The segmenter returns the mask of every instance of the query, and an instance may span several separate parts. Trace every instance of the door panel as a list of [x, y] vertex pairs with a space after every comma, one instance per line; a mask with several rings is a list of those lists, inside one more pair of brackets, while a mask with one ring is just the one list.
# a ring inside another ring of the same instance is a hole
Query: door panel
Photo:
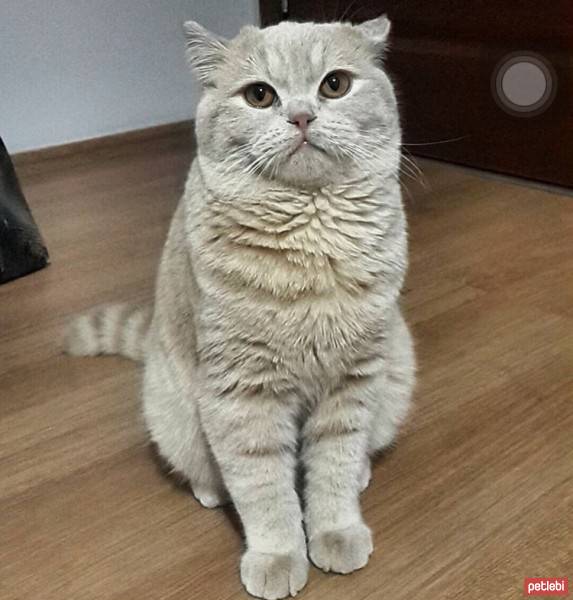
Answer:
[[[288, 0], [288, 18], [299, 21], [344, 19], [359, 22], [387, 12], [393, 23], [390, 52], [387, 59], [388, 69], [396, 84], [401, 105], [406, 147], [414, 154], [437, 158], [490, 170], [573, 187], [573, 2], [569, 0], [552, 0], [542, 3], [537, 0], [475, 0], [471, 2], [436, 0], [317, 0]], [[547, 97], [546, 104], [536, 109], [536, 94], [542, 94], [544, 87]], [[280, 17], [280, 4], [263, 0], [262, 4], [275, 6], [275, 20]]]

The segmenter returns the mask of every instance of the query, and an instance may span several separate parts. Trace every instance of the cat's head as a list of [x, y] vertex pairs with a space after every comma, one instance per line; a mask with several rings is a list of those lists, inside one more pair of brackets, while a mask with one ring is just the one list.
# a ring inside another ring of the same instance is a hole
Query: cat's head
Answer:
[[194, 22], [185, 23], [188, 45], [188, 57], [204, 88], [197, 111], [196, 128], [200, 154], [227, 173], [240, 174], [251, 173], [301, 187], [323, 185], [345, 173], [382, 169], [385, 162], [396, 169], [399, 158], [400, 130], [394, 91], [381, 62], [390, 27], [388, 19], [384, 16], [359, 25], [344, 23], [317, 24], [284, 22], [264, 29], [247, 26], [231, 41], [222, 40]]

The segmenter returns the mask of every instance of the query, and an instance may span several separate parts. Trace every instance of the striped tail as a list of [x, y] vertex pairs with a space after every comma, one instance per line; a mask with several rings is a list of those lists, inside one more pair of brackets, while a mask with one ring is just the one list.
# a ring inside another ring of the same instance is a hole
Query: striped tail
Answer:
[[77, 356], [89, 356], [119, 354], [136, 361], [143, 360], [145, 343], [152, 315], [152, 310], [150, 306], [143, 307], [127, 304], [113, 304], [96, 308], [73, 319], [67, 328], [65, 336], [65, 349], [67, 353]]

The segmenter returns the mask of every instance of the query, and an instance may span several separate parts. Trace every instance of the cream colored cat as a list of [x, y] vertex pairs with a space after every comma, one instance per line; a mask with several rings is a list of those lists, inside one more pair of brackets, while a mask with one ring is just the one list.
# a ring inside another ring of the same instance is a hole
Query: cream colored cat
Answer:
[[[348, 573], [365, 566], [373, 549], [371, 532], [361, 516], [359, 494], [370, 482], [370, 455], [392, 443], [409, 407], [415, 368], [411, 338], [398, 304], [407, 263], [407, 234], [398, 178], [401, 138], [395, 95], [380, 61], [390, 22], [383, 17], [360, 25], [282, 23], [264, 30], [246, 26], [234, 40], [222, 41], [195, 23], [186, 24], [189, 58], [204, 88], [196, 119], [198, 154], [192, 165], [185, 192], [173, 219], [159, 269], [154, 310], [114, 305], [77, 318], [69, 330], [68, 350], [77, 355], [119, 353], [144, 361], [143, 405], [147, 427], [162, 456], [189, 480], [196, 498], [208, 508], [232, 499], [241, 518], [247, 545], [241, 561], [241, 578], [249, 593], [268, 600], [296, 594], [307, 581], [308, 559], [325, 571]], [[294, 484], [298, 464], [305, 468], [304, 513]]]

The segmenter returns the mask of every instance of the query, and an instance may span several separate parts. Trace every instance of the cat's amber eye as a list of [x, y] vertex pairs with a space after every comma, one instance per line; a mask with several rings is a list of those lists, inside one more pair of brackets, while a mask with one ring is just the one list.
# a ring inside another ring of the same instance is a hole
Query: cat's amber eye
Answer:
[[339, 98], [347, 94], [351, 86], [351, 77], [346, 71], [333, 71], [325, 76], [320, 86], [319, 91], [321, 95], [327, 98], [334, 99]]
[[276, 96], [276, 93], [271, 86], [261, 82], [257, 82], [246, 87], [244, 91], [244, 96], [247, 102], [252, 106], [258, 108], [267, 108], [271, 106]]

